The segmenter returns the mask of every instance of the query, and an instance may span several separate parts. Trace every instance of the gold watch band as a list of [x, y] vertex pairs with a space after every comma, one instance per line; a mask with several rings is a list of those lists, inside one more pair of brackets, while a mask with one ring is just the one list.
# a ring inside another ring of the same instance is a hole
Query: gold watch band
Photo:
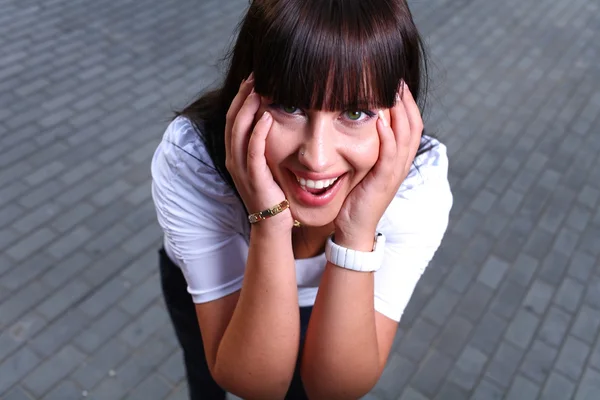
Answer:
[[278, 204], [268, 209], [258, 212], [250, 214], [248, 217], [249, 222], [252, 224], [256, 223], [274, 216], [280, 213], [289, 208], [289, 203], [287, 199]]

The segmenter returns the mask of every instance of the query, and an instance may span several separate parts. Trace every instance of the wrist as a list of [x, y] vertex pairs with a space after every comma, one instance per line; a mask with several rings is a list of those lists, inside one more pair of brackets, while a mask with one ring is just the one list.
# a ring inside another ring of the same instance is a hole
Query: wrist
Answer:
[[274, 216], [255, 223], [251, 224], [251, 234], [254, 233], [263, 236], [275, 237], [280, 236], [290, 235], [294, 224], [289, 208]]
[[339, 246], [358, 251], [369, 252], [373, 250], [375, 239], [375, 230], [371, 230], [367, 229], [357, 232], [350, 234], [342, 230], [337, 230], [336, 228], [333, 238], [333, 242]]

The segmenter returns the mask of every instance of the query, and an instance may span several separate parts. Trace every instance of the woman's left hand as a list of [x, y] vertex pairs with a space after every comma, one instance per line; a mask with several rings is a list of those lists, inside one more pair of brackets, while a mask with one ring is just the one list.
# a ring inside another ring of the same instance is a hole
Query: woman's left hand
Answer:
[[423, 123], [420, 111], [408, 87], [403, 82], [394, 106], [390, 110], [391, 124], [386, 121], [382, 111], [379, 111], [379, 117], [376, 124], [380, 140], [380, 147], [378, 160], [372, 168], [358, 185], [351, 191], [334, 222], [335, 228], [335, 241], [338, 245], [361, 251], [371, 251], [377, 225], [397, 192], [401, 184], [407, 176], [419, 147], [423, 129]]

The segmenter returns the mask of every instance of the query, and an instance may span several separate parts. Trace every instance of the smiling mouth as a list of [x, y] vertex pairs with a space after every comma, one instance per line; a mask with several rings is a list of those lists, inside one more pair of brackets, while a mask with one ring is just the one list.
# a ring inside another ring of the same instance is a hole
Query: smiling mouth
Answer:
[[323, 195], [334, 187], [336, 182], [338, 181], [340, 177], [322, 180], [310, 180], [295, 176], [296, 180], [299, 185], [301, 189], [316, 196]]

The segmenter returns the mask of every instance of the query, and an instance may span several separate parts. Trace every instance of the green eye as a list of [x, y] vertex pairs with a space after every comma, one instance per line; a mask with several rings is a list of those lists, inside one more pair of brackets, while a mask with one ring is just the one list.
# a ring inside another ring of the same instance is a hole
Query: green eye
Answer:
[[298, 108], [293, 106], [281, 106], [282, 110], [287, 113], [292, 114], [298, 110]]
[[346, 114], [349, 120], [356, 121], [360, 119], [363, 113], [360, 111], [347, 111]]

